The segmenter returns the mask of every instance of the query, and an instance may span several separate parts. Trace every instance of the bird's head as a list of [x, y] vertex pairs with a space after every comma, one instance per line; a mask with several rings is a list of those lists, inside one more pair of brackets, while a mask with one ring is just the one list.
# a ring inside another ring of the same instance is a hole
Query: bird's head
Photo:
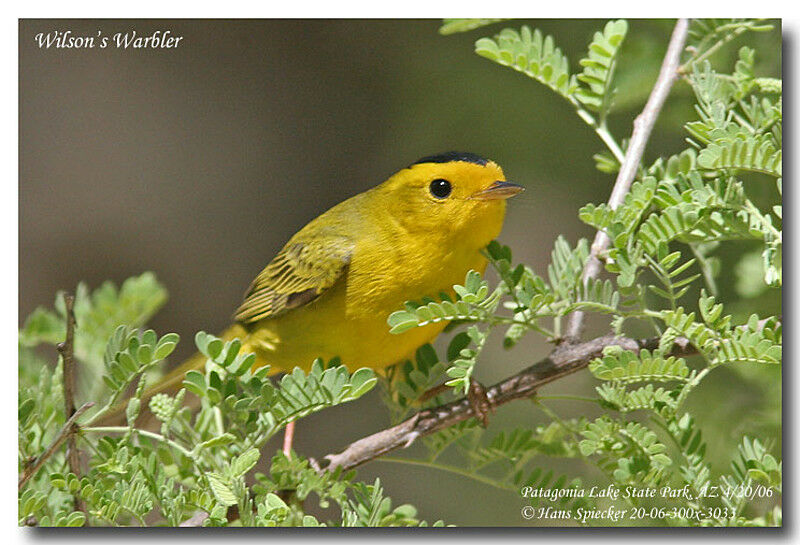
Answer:
[[376, 189], [387, 197], [388, 211], [411, 232], [423, 232], [432, 237], [460, 237], [465, 243], [468, 239], [480, 247], [484, 246], [499, 234], [505, 213], [505, 200], [521, 192], [524, 187], [507, 181], [499, 164], [471, 153], [450, 152], [439, 155], [425, 157], [397, 173]]

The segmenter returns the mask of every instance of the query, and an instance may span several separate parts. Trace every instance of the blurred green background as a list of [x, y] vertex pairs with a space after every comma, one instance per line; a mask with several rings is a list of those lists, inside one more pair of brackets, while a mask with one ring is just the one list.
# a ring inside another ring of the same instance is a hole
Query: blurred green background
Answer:
[[[295, 231], [330, 206], [372, 186], [422, 156], [450, 150], [471, 151], [498, 161], [509, 179], [526, 186], [528, 191], [511, 202], [501, 241], [513, 247], [516, 258], [544, 274], [555, 237], [561, 232], [572, 242], [594, 234], [576, 218], [580, 205], [607, 200], [614, 177], [596, 171], [592, 155], [604, 147], [564, 100], [533, 80], [474, 55], [474, 40], [523, 23], [515, 20], [451, 37], [438, 35], [439, 20], [73, 21], [24, 20], [20, 22], [19, 320], [39, 305], [51, 306], [55, 292], [85, 281], [93, 287], [152, 269], [169, 290], [170, 300], [151, 325], [161, 333], [176, 331], [183, 339], [174, 361], [191, 354], [196, 330], [222, 331], [249, 283]], [[456, 476], [375, 461], [360, 469], [359, 476], [368, 482], [379, 476], [395, 502], [416, 504], [422, 518], [463, 525], [539, 525], [520, 518], [521, 498]], [[719, 469], [724, 469], [742, 432], [765, 431], [780, 445], [780, 370], [720, 369], [726, 378], [703, 386], [694, 403], [715, 409], [699, 415]], [[674, 21], [632, 20], [619, 62], [617, 107], [609, 122], [618, 139], [627, 137], [656, 77]], [[318, 458], [387, 425], [388, 416], [375, 391], [366, 398], [299, 422], [296, 450]], [[165, 30], [184, 38], [177, 50], [40, 49], [33, 38], [40, 32], [70, 29], [75, 36]], [[655, 129], [645, 161], [685, 148], [682, 124], [693, 117], [689, 86], [679, 82]], [[475, 374], [488, 385], [542, 358], [550, 349], [542, 339], [529, 337], [511, 352], [503, 351], [497, 335]], [[572, 72], [602, 20], [525, 20], [553, 37], [570, 59]], [[742, 37], [711, 59], [723, 70], [731, 69], [739, 45], [756, 46], [758, 75], [780, 76], [780, 26], [773, 32]], [[532, 405], [520, 402], [503, 407], [492, 420], [491, 431], [547, 421]], [[542, 393], [592, 394], [593, 380], [586, 371], [548, 386]], [[736, 299], [734, 266], [744, 247], [721, 250], [723, 265], [719, 284], [730, 300]], [[729, 310], [764, 311], [780, 303], [780, 292], [736, 302]], [[540, 464], [576, 475], [588, 471], [578, 461], [541, 459]], [[596, 408], [556, 401], [552, 406], [566, 417]], [[605, 332], [605, 321], [590, 321], [587, 335]]]

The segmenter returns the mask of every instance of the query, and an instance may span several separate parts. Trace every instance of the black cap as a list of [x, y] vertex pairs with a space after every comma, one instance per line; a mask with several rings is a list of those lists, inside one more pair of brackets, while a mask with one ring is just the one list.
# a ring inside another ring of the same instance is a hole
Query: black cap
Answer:
[[424, 157], [412, 164], [431, 163], [445, 163], [457, 161], [473, 163], [483, 166], [489, 162], [488, 160], [474, 153], [466, 152], [449, 151], [441, 154]]

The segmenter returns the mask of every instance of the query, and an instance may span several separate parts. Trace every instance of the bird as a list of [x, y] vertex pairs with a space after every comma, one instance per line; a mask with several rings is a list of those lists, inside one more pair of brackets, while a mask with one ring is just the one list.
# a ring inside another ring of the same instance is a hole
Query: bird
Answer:
[[[507, 181], [499, 164], [473, 153], [452, 151], [422, 158], [395, 173], [385, 181], [334, 206], [302, 227], [252, 281], [233, 317], [235, 323], [219, 336], [224, 340], [241, 339], [242, 351], [256, 354], [254, 368], [270, 365], [270, 373], [291, 372], [296, 366], [307, 372], [315, 359], [338, 359], [352, 372], [365, 366], [381, 374], [387, 367], [410, 359], [419, 347], [434, 340], [448, 324], [445, 320], [392, 335], [386, 320], [391, 313], [402, 308], [405, 301], [446, 293], [455, 297], [453, 285], [462, 283], [470, 269], [483, 274], [488, 260], [481, 251], [500, 234], [506, 211], [506, 200], [525, 189], [520, 185]], [[177, 390], [189, 369], [203, 370], [205, 358], [199, 353], [171, 372], [146, 392], [145, 398], [167, 390]]]

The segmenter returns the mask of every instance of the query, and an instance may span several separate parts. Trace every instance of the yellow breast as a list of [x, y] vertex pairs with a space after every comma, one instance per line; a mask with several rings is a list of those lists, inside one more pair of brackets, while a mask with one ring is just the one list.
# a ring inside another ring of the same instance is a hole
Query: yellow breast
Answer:
[[[400, 309], [406, 300], [420, 299], [425, 296], [435, 296], [442, 291], [452, 294], [452, 284], [463, 283], [466, 272], [472, 269], [483, 272], [487, 261], [477, 252], [450, 255], [446, 261], [418, 256], [408, 262], [408, 267], [399, 268], [389, 267], [398, 256], [377, 261], [387, 266], [377, 268], [358, 266], [362, 259], [369, 259], [369, 253], [354, 256], [353, 263], [344, 280], [312, 303], [275, 318], [261, 321], [253, 329], [248, 343], [259, 357], [258, 365], [270, 364], [276, 371], [287, 371], [297, 366], [307, 370], [315, 358], [320, 357], [327, 361], [337, 355], [352, 370], [362, 367], [381, 369], [410, 357], [418, 347], [433, 340], [447, 324], [442, 322], [413, 329], [398, 335], [391, 335], [386, 321], [390, 313]], [[403, 271], [401, 275], [393, 274], [392, 271]]]

